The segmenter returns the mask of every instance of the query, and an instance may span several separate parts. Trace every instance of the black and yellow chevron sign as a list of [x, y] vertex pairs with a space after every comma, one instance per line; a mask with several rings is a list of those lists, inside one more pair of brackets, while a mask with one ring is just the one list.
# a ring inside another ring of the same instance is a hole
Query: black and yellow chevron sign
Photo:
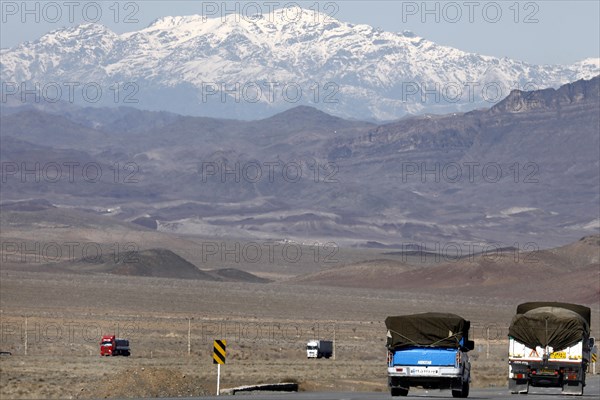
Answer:
[[591, 360], [594, 364], [597, 360], [597, 355], [596, 353], [592, 353], [591, 356]]
[[213, 360], [213, 364], [225, 364], [226, 358], [226, 340], [214, 340]]

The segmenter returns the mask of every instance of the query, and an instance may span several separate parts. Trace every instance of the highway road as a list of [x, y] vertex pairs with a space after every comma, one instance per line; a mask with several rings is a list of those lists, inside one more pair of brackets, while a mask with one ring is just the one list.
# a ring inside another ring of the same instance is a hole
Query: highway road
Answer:
[[[528, 395], [511, 395], [507, 388], [472, 389], [470, 394], [469, 399], [482, 399], [497, 400], [516, 399], [531, 400], [536, 399], [540, 400], [557, 399], [600, 398], [600, 376], [597, 375], [588, 377], [583, 397], [561, 395], [559, 389], [553, 389], [531, 388]], [[248, 394], [240, 393], [235, 396], [248, 400], [383, 400], [381, 399], [391, 400], [392, 398], [389, 393], [365, 392], [349, 392], [345, 393], [337, 392], [299, 392], [297, 393], [272, 393]], [[412, 389], [408, 397], [394, 397], [394, 399], [437, 399], [452, 398], [451, 392], [438, 390], [430, 391], [416, 389]], [[225, 396], [211, 396], [207, 397], [199, 397], [193, 398], [198, 400], [219, 399]]]

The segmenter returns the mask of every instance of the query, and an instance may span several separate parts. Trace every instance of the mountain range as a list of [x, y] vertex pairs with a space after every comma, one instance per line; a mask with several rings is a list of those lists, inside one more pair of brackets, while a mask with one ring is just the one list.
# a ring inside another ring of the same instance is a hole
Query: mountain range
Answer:
[[600, 76], [551, 89], [512, 92], [492, 108], [461, 113], [417, 116], [382, 124], [346, 120], [303, 105], [271, 117], [250, 121], [185, 116], [162, 112], [141, 111], [133, 108], [69, 107], [44, 110], [34, 106], [3, 107], [1, 120], [2, 202], [41, 198], [60, 208], [78, 208], [163, 231], [212, 238], [243, 238], [249, 240], [291, 240], [300, 242], [383, 247], [415, 246], [429, 251], [448, 243], [460, 243], [463, 251], [469, 250], [468, 243], [497, 243], [499, 247], [511, 246], [523, 251], [565, 244], [600, 230], [600, 183], [597, 176], [600, 168]]
[[293, 21], [287, 17], [289, 10], [283, 8], [275, 11], [272, 16], [258, 15], [251, 18], [206, 18], [201, 15], [162, 17], [142, 30], [118, 34], [101, 25], [89, 24], [55, 30], [32, 42], [1, 50], [1, 78], [8, 105], [21, 102], [21, 90], [39, 89], [42, 102], [67, 101], [83, 105], [119, 105], [197, 116], [244, 119], [264, 118], [298, 105], [308, 105], [340, 117], [365, 120], [392, 120], [408, 115], [429, 113], [460, 112], [489, 107], [506, 97], [512, 89], [531, 90], [554, 87], [580, 79], [589, 79], [600, 73], [600, 58], [590, 58], [571, 65], [533, 65], [522, 61], [475, 54], [437, 44], [408, 31], [399, 33], [383, 31], [368, 25], [353, 25], [312, 10], [300, 9]]

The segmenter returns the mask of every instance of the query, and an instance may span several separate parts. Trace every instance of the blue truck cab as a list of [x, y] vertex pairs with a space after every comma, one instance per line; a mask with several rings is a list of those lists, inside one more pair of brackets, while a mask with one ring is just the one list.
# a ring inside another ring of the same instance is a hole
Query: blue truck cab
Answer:
[[474, 349], [474, 342], [468, 339], [468, 334], [470, 323], [457, 315], [438, 313], [418, 314], [386, 318], [386, 325], [388, 329], [388, 368], [388, 383], [392, 396], [404, 396], [408, 395], [410, 387], [420, 387], [428, 389], [451, 389], [453, 397], [465, 398], [469, 396], [470, 376], [470, 365], [468, 351]]

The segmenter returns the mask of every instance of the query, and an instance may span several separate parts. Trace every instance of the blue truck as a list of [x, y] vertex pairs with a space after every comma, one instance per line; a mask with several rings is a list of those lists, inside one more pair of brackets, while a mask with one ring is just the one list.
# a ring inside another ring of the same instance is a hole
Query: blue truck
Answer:
[[451, 389], [453, 397], [462, 398], [468, 397], [471, 378], [468, 352], [474, 348], [474, 342], [468, 338], [469, 334], [470, 322], [455, 314], [443, 313], [423, 313], [419, 314], [387, 317], [385, 321], [387, 329], [388, 369], [388, 384], [392, 396], [407, 396], [409, 391], [410, 387], [421, 387], [427, 389]]

